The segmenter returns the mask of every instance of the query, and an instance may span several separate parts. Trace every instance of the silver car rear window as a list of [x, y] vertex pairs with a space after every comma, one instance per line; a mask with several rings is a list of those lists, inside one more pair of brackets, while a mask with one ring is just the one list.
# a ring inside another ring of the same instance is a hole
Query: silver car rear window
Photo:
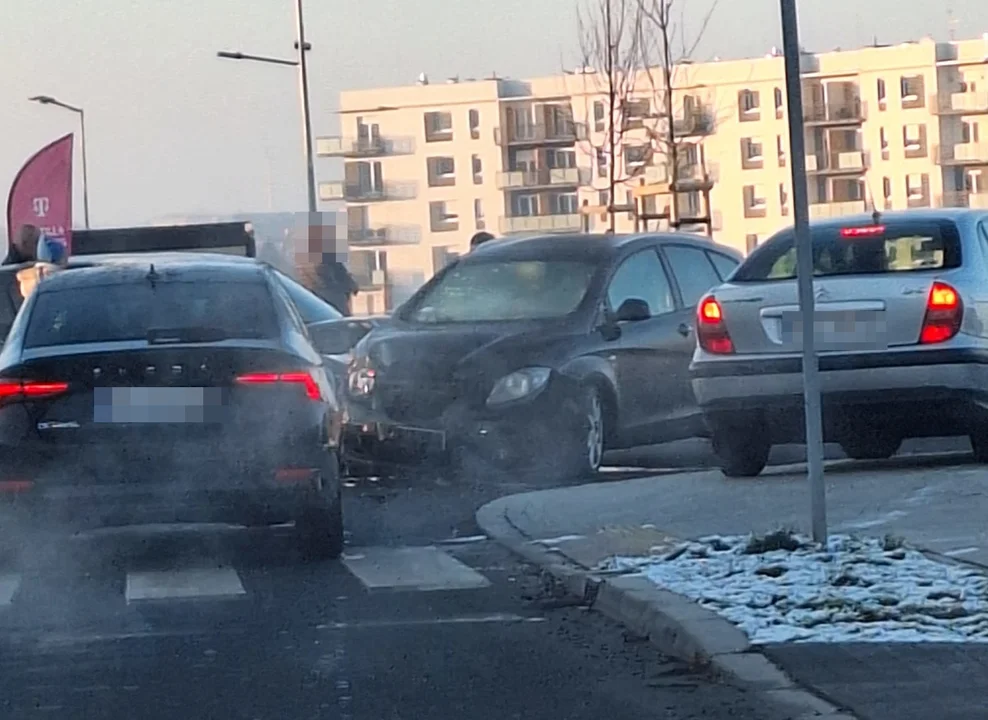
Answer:
[[[952, 269], [961, 265], [961, 249], [960, 236], [956, 225], [949, 221], [900, 221], [876, 225], [862, 225], [811, 227], [814, 276], [821, 277], [844, 275], [870, 275]], [[732, 282], [761, 282], [777, 280], [793, 280], [796, 276], [796, 255], [793, 230], [789, 229], [776, 235], [748, 257], [732, 278]]]

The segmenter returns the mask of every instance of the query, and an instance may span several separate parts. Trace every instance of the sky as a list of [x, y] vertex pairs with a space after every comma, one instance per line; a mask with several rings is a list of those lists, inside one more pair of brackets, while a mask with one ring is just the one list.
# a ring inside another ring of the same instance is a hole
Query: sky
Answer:
[[[294, 0], [8, 0], [0, 4], [0, 156], [0, 184], [4, 197], [21, 164], [42, 145], [78, 127], [75, 114], [26, 101], [29, 96], [45, 94], [85, 109], [92, 225], [99, 227], [139, 224], [169, 216], [305, 210], [305, 176], [297, 72], [293, 67], [217, 59], [221, 49], [292, 58], [295, 35]], [[420, 71], [435, 80], [496, 74], [516, 78], [552, 74], [580, 64], [576, 12], [580, 0], [305, 0], [313, 131], [316, 136], [339, 133], [336, 111], [340, 90], [413, 84]], [[988, 29], [988, 1], [978, 0], [798, 0], [802, 44], [807, 50], [822, 51], [932, 36], [939, 40], [981, 37]], [[781, 43], [778, 0], [721, 0], [694, 57], [697, 61], [762, 55]], [[684, 10], [686, 28], [697, 28], [711, 0], [676, 0]], [[317, 179], [334, 179], [339, 166], [319, 159]], [[76, 217], [81, 219], [81, 175], [76, 175]]]

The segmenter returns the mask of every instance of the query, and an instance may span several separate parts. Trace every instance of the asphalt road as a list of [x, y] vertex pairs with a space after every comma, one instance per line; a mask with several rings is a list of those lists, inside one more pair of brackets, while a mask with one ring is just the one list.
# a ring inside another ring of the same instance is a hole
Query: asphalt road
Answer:
[[602, 618], [563, 599], [541, 575], [477, 533], [473, 511], [490, 498], [530, 488], [416, 478], [409, 483], [368, 484], [347, 489], [348, 550], [342, 562], [298, 564], [287, 539], [263, 535], [200, 533], [91, 538], [66, 542], [54, 539], [0, 570], [0, 716], [6, 720], [45, 718], [268, 720], [328, 718], [382, 720], [477, 719], [578, 720], [763, 718], [738, 690], [716, 683], [656, 654], [650, 646]]

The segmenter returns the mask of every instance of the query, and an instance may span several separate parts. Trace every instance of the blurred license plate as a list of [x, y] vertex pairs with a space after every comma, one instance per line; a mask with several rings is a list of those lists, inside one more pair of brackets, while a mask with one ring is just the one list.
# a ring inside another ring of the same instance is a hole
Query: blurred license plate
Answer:
[[[815, 338], [824, 344], [835, 343], [851, 344], [856, 343], [872, 345], [882, 341], [885, 336], [883, 314], [875, 311], [834, 311], [836, 312], [817, 313], [815, 317]], [[800, 313], [786, 313], [782, 319], [782, 330], [783, 340], [787, 342], [800, 342], [804, 331]]]
[[94, 423], [134, 423], [138, 424], [161, 423], [210, 423], [223, 421], [224, 395], [222, 388], [185, 387], [116, 387], [112, 388], [96, 388], [94, 392]]

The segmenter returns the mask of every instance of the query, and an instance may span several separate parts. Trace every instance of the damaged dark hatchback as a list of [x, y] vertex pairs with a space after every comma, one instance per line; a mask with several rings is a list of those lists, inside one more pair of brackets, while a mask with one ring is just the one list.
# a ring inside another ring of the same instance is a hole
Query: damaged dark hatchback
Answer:
[[719, 283], [739, 262], [739, 253], [689, 234], [654, 233], [641, 235], [556, 235], [491, 242], [441, 271], [395, 312], [388, 326], [373, 330], [354, 349], [347, 380], [347, 416], [343, 437], [344, 459], [352, 475], [379, 474], [392, 467], [434, 461], [529, 473], [563, 479], [587, 476], [599, 469], [605, 450], [703, 435], [705, 430], [689, 384], [688, 368], [694, 345], [696, 295]]

